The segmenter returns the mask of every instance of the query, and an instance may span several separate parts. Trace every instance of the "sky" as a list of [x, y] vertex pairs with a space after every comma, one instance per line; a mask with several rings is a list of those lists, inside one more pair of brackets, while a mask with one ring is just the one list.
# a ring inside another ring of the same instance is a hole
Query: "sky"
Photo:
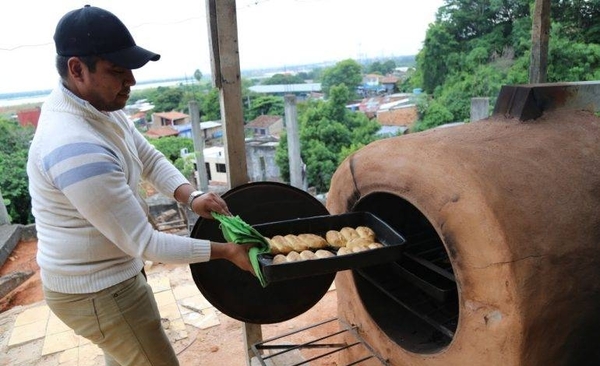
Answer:
[[[435, 22], [435, 14], [445, 0], [236, 0], [240, 62], [241, 70], [246, 70], [272, 67], [291, 68], [297, 65], [374, 57], [388, 58], [392, 56], [415, 55], [421, 48], [429, 24]], [[56, 85], [58, 78], [54, 64], [55, 51], [53, 37], [57, 21], [68, 11], [79, 8], [88, 3], [108, 10], [120, 18], [129, 29], [137, 44], [161, 55], [161, 59], [134, 71], [137, 81], [144, 81], [176, 77], [191, 77], [198, 68], [205, 76], [211, 72], [205, 0], [178, 0], [158, 1], [136, 0], [63, 0], [59, 1], [37, 0], [3, 0], [0, 6], [0, 94], [5, 93], [51, 89]]]

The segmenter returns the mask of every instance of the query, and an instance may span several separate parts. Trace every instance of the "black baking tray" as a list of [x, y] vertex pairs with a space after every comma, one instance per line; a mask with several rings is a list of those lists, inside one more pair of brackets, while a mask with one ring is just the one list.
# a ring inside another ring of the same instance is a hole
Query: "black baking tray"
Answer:
[[[369, 226], [375, 233], [377, 242], [382, 243], [383, 247], [360, 252], [324, 258], [277, 264], [272, 264], [273, 254], [262, 254], [258, 256], [264, 278], [267, 283], [299, 278], [308, 277], [350, 269], [370, 266], [397, 260], [401, 257], [405, 241], [402, 235], [376, 216], [368, 212], [353, 212], [339, 215], [326, 215], [260, 224], [252, 226], [264, 236], [269, 238], [278, 235], [310, 233], [325, 237], [326, 232], [330, 230], [339, 230], [344, 227]], [[330, 252], [336, 253], [336, 249], [329, 247]]]
[[405, 252], [403, 256], [397, 263], [397, 267], [396, 265], [393, 270], [418, 288], [440, 303], [445, 303], [456, 297], [457, 289], [456, 282], [430, 268], [431, 266], [426, 265], [416, 257]]

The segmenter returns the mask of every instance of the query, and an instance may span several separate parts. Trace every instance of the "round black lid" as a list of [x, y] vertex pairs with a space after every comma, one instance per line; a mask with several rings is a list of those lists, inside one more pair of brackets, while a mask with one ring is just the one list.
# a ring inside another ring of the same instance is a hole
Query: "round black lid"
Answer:
[[[256, 277], [225, 260], [213, 260], [208, 262], [189, 264], [195, 284], [207, 300], [216, 308], [228, 316], [247, 323], [266, 324], [281, 322], [296, 317], [313, 307], [327, 292], [335, 277], [335, 272], [316, 276], [270, 283], [263, 288]], [[239, 186], [224, 193], [222, 197], [227, 203], [230, 211], [251, 225], [300, 218], [325, 215], [329, 214], [324, 205], [308, 193], [288, 185], [274, 182], [256, 182]], [[225, 241], [217, 221], [199, 218], [191, 233], [191, 237], [221, 242]]]

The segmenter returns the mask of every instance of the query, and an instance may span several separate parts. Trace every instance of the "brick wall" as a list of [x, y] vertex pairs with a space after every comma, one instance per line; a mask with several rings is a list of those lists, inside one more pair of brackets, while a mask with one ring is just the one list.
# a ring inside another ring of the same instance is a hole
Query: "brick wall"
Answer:
[[381, 125], [396, 126], [405, 126], [410, 127], [417, 121], [418, 117], [417, 106], [410, 106], [412, 107], [402, 108], [386, 111], [378, 111], [376, 116], [377, 120]]

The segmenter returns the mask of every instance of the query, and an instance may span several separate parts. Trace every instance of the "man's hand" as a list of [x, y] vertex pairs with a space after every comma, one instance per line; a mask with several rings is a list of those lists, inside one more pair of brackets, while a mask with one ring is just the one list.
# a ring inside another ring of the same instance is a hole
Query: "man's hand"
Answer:
[[233, 243], [223, 243], [211, 242], [211, 260], [216, 259], [225, 259], [231, 262], [243, 270], [247, 271], [256, 276], [248, 255], [249, 250], [256, 244], [243, 244], [241, 245]]
[[231, 212], [230, 212], [226, 203], [219, 195], [213, 192], [208, 192], [193, 200], [191, 207], [194, 212], [204, 218], [213, 219], [211, 212], [215, 212], [221, 214], [231, 216]]

